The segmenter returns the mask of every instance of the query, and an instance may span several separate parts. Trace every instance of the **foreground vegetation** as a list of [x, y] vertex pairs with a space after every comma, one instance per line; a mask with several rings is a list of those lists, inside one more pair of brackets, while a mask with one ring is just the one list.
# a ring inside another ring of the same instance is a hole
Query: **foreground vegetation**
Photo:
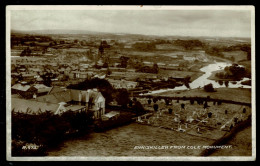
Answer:
[[[44, 112], [39, 115], [33, 115], [21, 113], [13, 112], [12, 110], [12, 156], [42, 156], [46, 155], [48, 148], [57, 146], [68, 136], [75, 134], [80, 134], [84, 133], [84, 134], [88, 132], [90, 128], [89, 126], [93, 123], [92, 114], [91, 112], [77, 112], [77, 113], [70, 111], [65, 112], [61, 115], [55, 115], [49, 111]], [[38, 147], [32, 150], [31, 149], [31, 145]]]

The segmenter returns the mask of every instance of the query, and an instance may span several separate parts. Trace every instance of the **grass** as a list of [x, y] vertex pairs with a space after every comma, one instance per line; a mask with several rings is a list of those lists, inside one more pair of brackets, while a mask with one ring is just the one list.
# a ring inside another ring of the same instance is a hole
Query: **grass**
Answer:
[[242, 60], [246, 60], [247, 58], [247, 53], [243, 51], [232, 51], [228, 52], [222, 52], [225, 58], [229, 58], [234, 57], [235, 62], [241, 61]]
[[215, 151], [215, 152], [210, 155], [213, 156], [251, 156], [252, 154], [252, 127], [248, 127], [243, 130], [239, 132], [229, 141], [228, 141], [226, 145], [230, 145], [233, 147], [229, 149], [219, 149]]
[[193, 146], [208, 145], [214, 142], [214, 140], [204, 138], [196, 137], [170, 130], [134, 123], [126, 126], [117, 128], [101, 133], [92, 133], [88, 136], [73, 140], [67, 141], [64, 144], [59, 150], [54, 150], [49, 152], [49, 156], [195, 156], [199, 155], [202, 150], [200, 149], [193, 150], [187, 149], [160, 149], [162, 150], [154, 149], [134, 149], [135, 146]]
[[184, 97], [182, 96], [191, 97], [205, 97], [210, 96], [211, 98], [218, 99], [230, 100], [234, 101], [241, 102], [251, 103], [251, 89], [233, 88], [218, 88], [217, 87], [216, 92], [206, 92], [202, 89], [196, 89], [180, 91], [171, 91], [154, 94], [154, 96], [158, 96], [177, 97]]

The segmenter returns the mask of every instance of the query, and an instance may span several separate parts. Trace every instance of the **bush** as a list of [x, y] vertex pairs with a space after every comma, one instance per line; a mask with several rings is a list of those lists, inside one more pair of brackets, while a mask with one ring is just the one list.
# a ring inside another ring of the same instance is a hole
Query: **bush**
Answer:
[[118, 93], [116, 97], [116, 99], [117, 103], [123, 107], [126, 107], [130, 100], [129, 98], [129, 94], [127, 90], [125, 89], [120, 89], [119, 88]]
[[190, 101], [191, 106], [192, 105], [194, 104], [194, 100], [192, 98]]
[[151, 102], [151, 99], [148, 99], [148, 103], [150, 106]]
[[207, 92], [214, 92], [215, 91], [212, 84], [211, 83], [204, 86], [204, 90]]
[[154, 111], [158, 111], [159, 106], [157, 105], [159, 104], [155, 104], [153, 105]]
[[185, 109], [185, 104], [182, 103], [181, 106], [182, 109]]
[[171, 113], [172, 115], [172, 111], [173, 111], [170, 107], [168, 110], [170, 115]]
[[[12, 111], [12, 140], [22, 141], [26, 143], [30, 143], [38, 145], [43, 145], [43, 147], [50, 147], [57, 146], [60, 142], [64, 140], [64, 138], [67, 134], [78, 133], [85, 133], [89, 129], [89, 125], [93, 124], [93, 118], [92, 120], [93, 112], [80, 112], [76, 113], [71, 111], [68, 111], [61, 115], [55, 115], [49, 111], [44, 112], [38, 115], [32, 115], [21, 113], [16, 113]], [[43, 154], [42, 148], [38, 150], [33, 153], [39, 154]], [[25, 151], [20, 153], [28, 154]], [[14, 143], [14, 148], [17, 147]]]

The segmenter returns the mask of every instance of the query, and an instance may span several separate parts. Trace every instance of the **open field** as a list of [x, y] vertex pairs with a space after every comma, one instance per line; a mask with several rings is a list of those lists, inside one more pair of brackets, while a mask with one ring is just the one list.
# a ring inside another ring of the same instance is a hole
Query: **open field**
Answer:
[[184, 78], [188, 76], [192, 77], [191, 78], [190, 82], [194, 80], [205, 73], [202, 72], [198, 72], [186, 71], [168, 70], [164, 70], [160, 69], [158, 74], [149, 73], [133, 72], [111, 72], [113, 73], [109, 75], [108, 78], [118, 78], [132, 81], [136, 81], [137, 78], [143, 78], [154, 77], [158, 77], [158, 78], [167, 76], [168, 77], [178, 77]]
[[247, 58], [247, 53], [243, 51], [231, 51], [227, 52], [222, 52], [225, 58], [229, 58], [234, 57], [234, 61], [237, 62], [242, 60], [246, 60]]
[[210, 96], [211, 98], [218, 99], [230, 100], [234, 101], [241, 102], [251, 103], [251, 89], [233, 88], [218, 88], [217, 87], [216, 92], [207, 92], [203, 90], [205, 89], [197, 89], [178, 91], [171, 91], [154, 94], [152, 95], [154, 96], [158, 96], [177, 97], [184, 97], [182, 96], [191, 97], [196, 97], [194, 96], [201, 97], [205, 97]]
[[133, 123], [126, 126], [120, 127], [101, 133], [92, 133], [88, 136], [73, 140], [66, 141], [62, 147], [49, 152], [49, 156], [132, 156], [174, 156], [197, 156], [201, 153], [202, 149], [191, 150], [186, 148], [184, 149], [134, 149], [135, 146], [196, 146], [209, 145], [214, 142], [214, 140], [198, 137], [193, 136], [178, 132], [151, 126], [136, 124], [138, 123]]
[[166, 70], [160, 69], [159, 71], [159, 75], [171, 77], [176, 78], [176, 77], [179, 78], [191, 77], [190, 81], [192, 82], [193, 81], [205, 73], [201, 72], [197, 72], [189, 71], [184, 71], [170, 70]]

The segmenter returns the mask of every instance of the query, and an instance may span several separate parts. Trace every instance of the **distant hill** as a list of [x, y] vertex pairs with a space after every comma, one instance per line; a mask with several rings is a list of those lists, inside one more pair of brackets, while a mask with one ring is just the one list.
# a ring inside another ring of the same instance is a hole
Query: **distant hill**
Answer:
[[243, 41], [250, 42], [251, 39], [250, 38], [228, 37], [215, 37], [209, 36], [211, 37], [203, 36], [177, 36], [179, 35], [171, 36], [172, 35], [167, 36], [149, 35], [139, 34], [119, 33], [101, 32], [85, 30], [68, 30], [60, 29], [56, 29], [54, 30], [33, 30], [29, 31], [15, 30], [11, 30], [11, 34], [19, 34], [44, 35], [61, 35], [65, 34], [78, 35], [94, 35], [111, 36], [119, 38], [123, 38], [127, 36], [127, 37], [134, 38], [144, 38], [149, 40], [150, 39], [154, 39], [154, 38], [158, 39], [177, 40], [177, 39], [188, 40], [196, 39], [203, 40], [207, 39], [210, 40], [224, 40]]
[[[35, 30], [27, 31], [15, 30], [11, 30], [11, 33], [15, 33], [30, 34], [101, 34], [106, 32], [99, 32], [84, 30], [66, 30], [60, 29], [56, 29], [54, 30]], [[110, 33], [105, 33], [108, 34]]]

